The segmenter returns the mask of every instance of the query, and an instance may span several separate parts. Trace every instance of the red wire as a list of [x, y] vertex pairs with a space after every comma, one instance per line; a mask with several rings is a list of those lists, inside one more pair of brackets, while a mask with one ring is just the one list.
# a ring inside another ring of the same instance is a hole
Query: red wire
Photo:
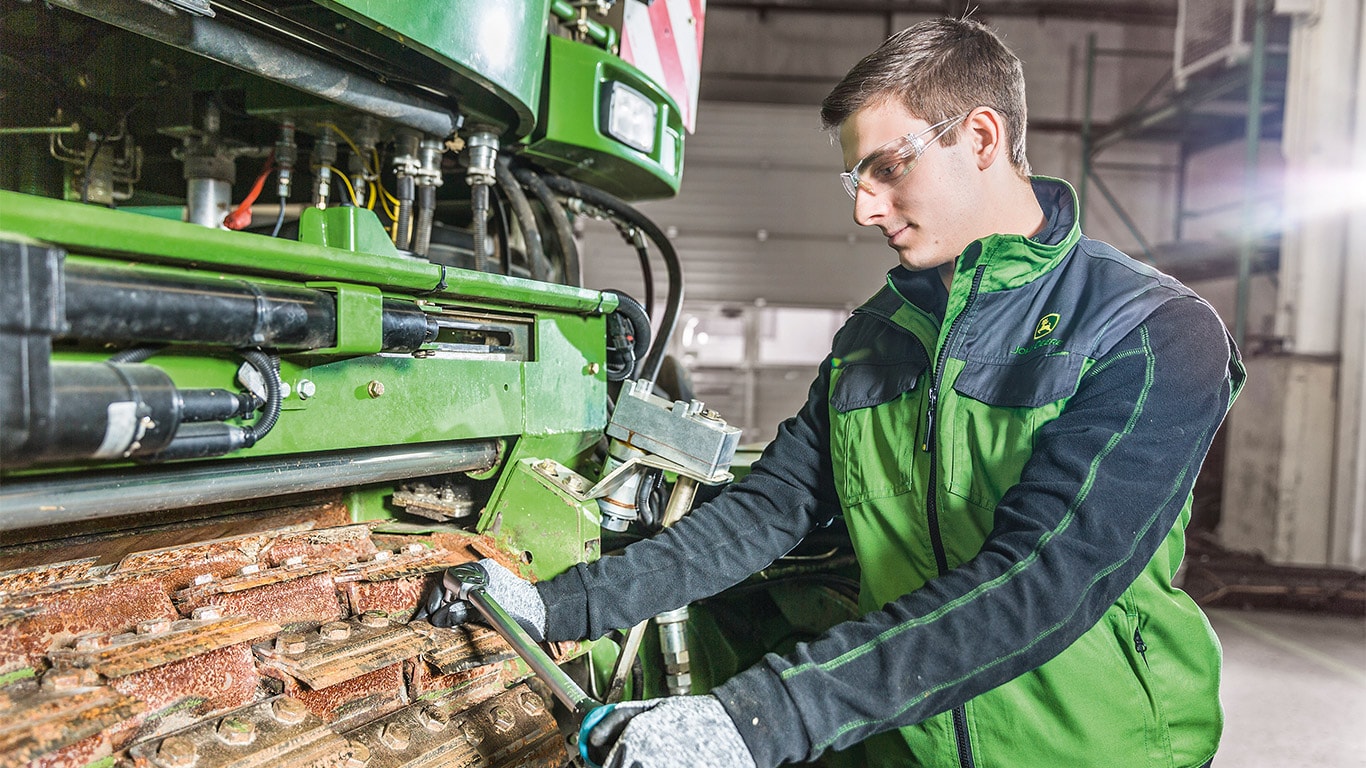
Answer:
[[269, 175], [274, 168], [274, 150], [272, 150], [266, 159], [264, 165], [251, 190], [238, 206], [229, 214], [225, 218], [223, 223], [226, 228], [233, 230], [240, 230], [250, 225], [252, 219], [251, 208], [258, 198]]

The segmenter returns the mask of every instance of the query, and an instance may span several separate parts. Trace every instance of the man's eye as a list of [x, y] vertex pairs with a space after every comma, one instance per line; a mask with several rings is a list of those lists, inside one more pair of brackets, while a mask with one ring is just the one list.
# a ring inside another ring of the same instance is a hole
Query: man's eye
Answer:
[[873, 180], [883, 182], [893, 180], [900, 172], [902, 167], [902, 163], [899, 158], [893, 157], [889, 157], [880, 159], [871, 165], [869, 177]]

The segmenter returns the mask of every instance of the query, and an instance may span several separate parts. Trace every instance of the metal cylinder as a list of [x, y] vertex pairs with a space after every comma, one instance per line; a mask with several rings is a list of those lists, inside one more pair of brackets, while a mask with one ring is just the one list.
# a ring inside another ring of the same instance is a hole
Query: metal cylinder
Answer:
[[87, 521], [117, 516], [247, 500], [268, 495], [277, 496], [464, 471], [486, 471], [497, 463], [497, 441], [477, 442], [361, 450], [318, 456], [254, 459], [165, 468], [145, 468], [97, 471], [8, 482], [0, 488], [0, 530], [14, 530]]
[[187, 207], [186, 220], [191, 223], [212, 228], [222, 228], [223, 222], [231, 208], [231, 186], [228, 182], [219, 179], [198, 177], [187, 180]]
[[685, 630], [688, 619], [688, 607], [684, 607], [655, 616], [658, 627], [662, 655], [665, 663], [666, 683], [670, 695], [686, 695], [691, 693], [690, 660]]

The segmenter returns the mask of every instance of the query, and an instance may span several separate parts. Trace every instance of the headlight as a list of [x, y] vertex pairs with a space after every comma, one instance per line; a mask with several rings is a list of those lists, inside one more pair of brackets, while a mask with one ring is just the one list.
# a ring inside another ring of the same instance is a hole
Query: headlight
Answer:
[[655, 145], [658, 106], [640, 92], [620, 82], [614, 81], [609, 84], [608, 115], [606, 131], [610, 136], [633, 148], [649, 154], [653, 152]]

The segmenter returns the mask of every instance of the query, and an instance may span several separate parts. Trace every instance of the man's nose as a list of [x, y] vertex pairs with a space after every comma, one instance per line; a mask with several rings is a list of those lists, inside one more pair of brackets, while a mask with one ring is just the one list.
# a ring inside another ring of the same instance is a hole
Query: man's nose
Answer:
[[864, 189], [859, 188], [854, 199], [853, 218], [859, 226], [871, 226], [875, 224], [885, 215], [886, 203], [886, 196], [873, 194]]

